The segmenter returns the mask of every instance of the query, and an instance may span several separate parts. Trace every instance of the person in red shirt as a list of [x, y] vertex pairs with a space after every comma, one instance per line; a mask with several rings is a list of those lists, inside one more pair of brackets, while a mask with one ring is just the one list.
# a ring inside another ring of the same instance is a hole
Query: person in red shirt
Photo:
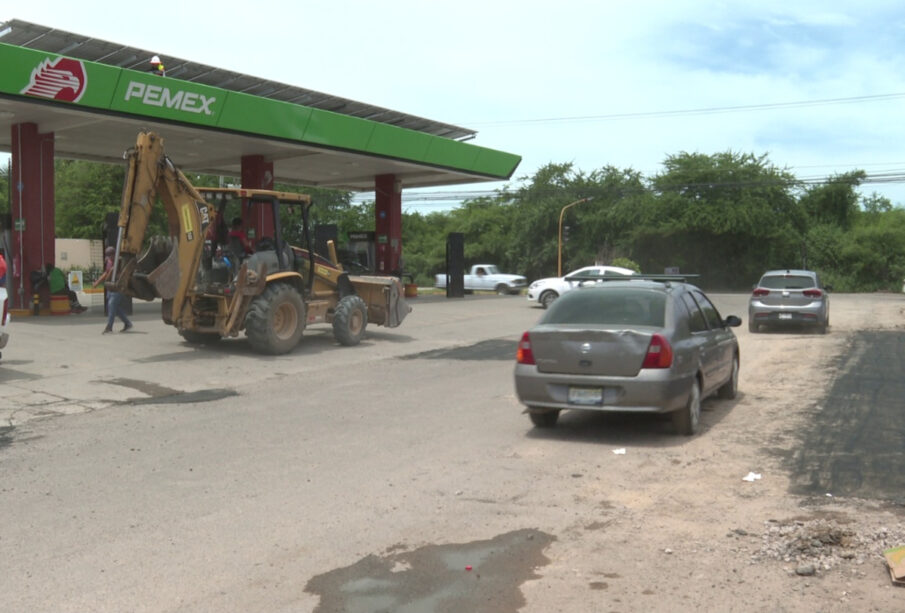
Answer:
[[242, 227], [243, 223], [241, 217], [235, 217], [232, 221], [228, 235], [228, 239], [231, 244], [238, 243], [243, 251], [245, 255], [252, 254], [253, 250], [252, 246], [245, 232]]

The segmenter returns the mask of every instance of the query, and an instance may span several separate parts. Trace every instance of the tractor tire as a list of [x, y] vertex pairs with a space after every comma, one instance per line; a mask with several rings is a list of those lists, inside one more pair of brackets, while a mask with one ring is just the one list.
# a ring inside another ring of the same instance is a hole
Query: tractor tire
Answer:
[[218, 334], [214, 333], [204, 333], [191, 330], [179, 330], [179, 333], [183, 338], [187, 342], [194, 345], [206, 345], [213, 344], [220, 341], [222, 337]]
[[333, 332], [336, 339], [342, 346], [353, 346], [359, 344], [364, 335], [367, 324], [367, 305], [359, 295], [347, 295], [339, 301], [334, 311], [333, 322]]
[[306, 309], [301, 294], [290, 285], [285, 283], [272, 283], [263, 292], [252, 301], [245, 319], [245, 331], [251, 345], [257, 352], [272, 355], [284, 354], [290, 352], [298, 345], [306, 325]]

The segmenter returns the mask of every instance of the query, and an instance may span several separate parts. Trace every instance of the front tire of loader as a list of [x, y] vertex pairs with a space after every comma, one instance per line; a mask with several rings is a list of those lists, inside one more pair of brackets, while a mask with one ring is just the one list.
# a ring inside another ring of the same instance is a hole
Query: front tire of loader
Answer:
[[290, 285], [285, 283], [273, 283], [266, 288], [263, 293], [252, 301], [245, 319], [245, 331], [251, 345], [257, 352], [274, 355], [284, 354], [293, 350], [299, 344], [306, 322], [306, 309], [300, 293]]
[[364, 335], [367, 324], [367, 305], [359, 295], [347, 295], [339, 301], [334, 311], [333, 322], [333, 328], [334, 336], [339, 343], [345, 346], [353, 346], [359, 344]]

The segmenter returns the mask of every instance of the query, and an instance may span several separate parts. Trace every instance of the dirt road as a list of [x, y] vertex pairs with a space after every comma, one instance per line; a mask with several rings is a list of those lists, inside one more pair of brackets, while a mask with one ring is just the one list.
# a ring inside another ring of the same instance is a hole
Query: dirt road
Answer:
[[[8, 425], [0, 431], [0, 540], [4, 559], [0, 582], [0, 611], [173, 611], [455, 612], [742, 611], [902, 611], [905, 589], [892, 587], [880, 555], [885, 548], [905, 543], [905, 492], [902, 487], [905, 331], [905, 295], [833, 296], [829, 335], [789, 332], [752, 334], [739, 327], [742, 366], [738, 399], [705, 401], [702, 432], [693, 438], [674, 436], [669, 419], [565, 412], [553, 431], [533, 430], [512, 392], [512, 358], [517, 338], [542, 312], [513, 297], [415, 303], [415, 311], [399, 330], [372, 330], [361, 348], [339, 348], [329, 335], [311, 330], [297, 352], [277, 359], [254, 356], [242, 341], [228, 341], [209, 351], [189, 347], [155, 319], [138, 317], [135, 335], [100, 336], [100, 326], [81, 329], [20, 324], [0, 367]], [[745, 316], [746, 295], [714, 295], [721, 313]], [[83, 355], [53, 352], [61, 343], [78, 341]]]

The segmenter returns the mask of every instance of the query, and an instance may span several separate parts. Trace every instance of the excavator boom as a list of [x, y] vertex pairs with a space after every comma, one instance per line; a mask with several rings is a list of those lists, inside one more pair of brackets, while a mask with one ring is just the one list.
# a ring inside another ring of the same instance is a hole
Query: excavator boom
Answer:
[[[212, 211], [203, 198], [164, 153], [162, 138], [152, 132], [139, 132], [135, 147], [126, 152], [128, 166], [118, 224], [117, 253], [117, 269], [110, 283], [113, 290], [146, 300], [162, 298], [164, 302], [163, 320], [178, 326], [181, 318], [191, 315], [187, 302], [188, 293], [195, 281], [202, 253], [205, 233], [211, 221]], [[145, 239], [152, 211], [158, 199], [164, 204], [171, 240], [155, 238], [143, 252]]]

